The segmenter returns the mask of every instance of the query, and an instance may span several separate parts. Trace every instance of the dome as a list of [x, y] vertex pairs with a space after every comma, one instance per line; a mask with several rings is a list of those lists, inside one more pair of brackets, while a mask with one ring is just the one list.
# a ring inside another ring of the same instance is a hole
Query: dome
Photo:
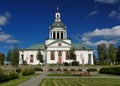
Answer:
[[56, 21], [51, 25], [51, 29], [54, 28], [62, 28], [66, 29], [66, 27], [62, 22], [58, 22]]

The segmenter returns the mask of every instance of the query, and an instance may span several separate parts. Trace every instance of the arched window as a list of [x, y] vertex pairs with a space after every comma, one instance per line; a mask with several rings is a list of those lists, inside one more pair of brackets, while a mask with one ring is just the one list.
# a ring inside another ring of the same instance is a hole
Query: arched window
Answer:
[[69, 51], [66, 51], [66, 60], [69, 60]]
[[51, 60], [54, 60], [54, 51], [51, 51]]
[[34, 62], [33, 61], [34, 56], [32, 55], [30, 55], [30, 62]]

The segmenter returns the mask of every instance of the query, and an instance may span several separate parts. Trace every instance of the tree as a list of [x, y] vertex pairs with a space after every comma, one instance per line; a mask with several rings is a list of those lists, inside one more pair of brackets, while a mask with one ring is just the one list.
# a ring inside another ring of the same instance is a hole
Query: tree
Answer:
[[0, 65], [4, 65], [4, 63], [5, 55], [2, 53], [0, 53]]
[[111, 44], [109, 46], [109, 58], [111, 63], [114, 63], [115, 61], [115, 51], [114, 46], [115, 45]]
[[116, 60], [119, 65], [120, 63], [120, 44], [117, 49], [117, 56]]
[[105, 44], [101, 44], [100, 46], [99, 44], [97, 48], [98, 52], [98, 56], [100, 64], [103, 64], [107, 62], [108, 60], [108, 52], [107, 48]]
[[12, 53], [12, 60], [11, 61], [12, 65], [17, 66], [18, 66], [19, 62], [19, 50], [17, 46], [14, 46]]
[[12, 59], [12, 53], [10, 49], [7, 54], [7, 58], [6, 56], [7, 61], [11, 61]]
[[43, 54], [42, 56], [41, 52], [39, 48], [37, 55], [37, 61], [38, 59], [40, 63], [43, 63], [44, 62], [43, 58]]
[[70, 54], [69, 55], [70, 59], [76, 61], [76, 54], [73, 52], [75, 51], [73, 46], [70, 50]]

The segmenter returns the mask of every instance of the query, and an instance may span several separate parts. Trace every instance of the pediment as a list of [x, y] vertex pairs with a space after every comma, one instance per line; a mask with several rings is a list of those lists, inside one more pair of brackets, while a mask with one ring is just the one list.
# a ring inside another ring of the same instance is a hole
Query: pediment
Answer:
[[56, 40], [54, 41], [47, 45], [47, 46], [52, 47], [64, 47], [71, 46], [71, 44], [65, 41], [61, 40]]

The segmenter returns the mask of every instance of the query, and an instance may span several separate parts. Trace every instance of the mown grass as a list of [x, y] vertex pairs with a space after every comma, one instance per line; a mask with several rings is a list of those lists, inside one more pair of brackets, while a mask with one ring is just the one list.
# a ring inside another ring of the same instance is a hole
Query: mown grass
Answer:
[[120, 82], [119, 84], [120, 78], [46, 78], [46, 80], [45, 78], [39, 86], [120, 86]]
[[51, 73], [46, 76], [73, 76], [73, 74], [69, 73]]
[[30, 79], [30, 78], [38, 75], [39, 74], [31, 74], [33, 75], [25, 76], [21, 76], [20, 74], [20, 78], [19, 78], [12, 80], [6, 82], [0, 83], [0, 86], [15, 86]]

